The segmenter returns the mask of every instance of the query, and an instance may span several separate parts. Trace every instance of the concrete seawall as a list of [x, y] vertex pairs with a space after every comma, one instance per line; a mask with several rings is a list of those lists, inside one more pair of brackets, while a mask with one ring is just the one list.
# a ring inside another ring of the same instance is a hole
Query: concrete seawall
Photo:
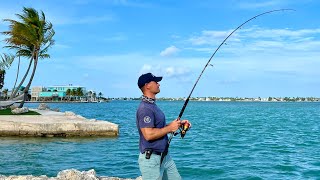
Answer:
[[41, 110], [31, 109], [40, 113], [42, 115], [0, 115], [0, 136], [28, 136], [51, 137], [58, 137], [87, 136], [99, 136], [114, 137], [118, 136], [119, 132], [118, 125], [107, 121], [97, 120], [93, 119], [89, 120], [83, 117], [70, 112], [63, 113], [46, 110]]

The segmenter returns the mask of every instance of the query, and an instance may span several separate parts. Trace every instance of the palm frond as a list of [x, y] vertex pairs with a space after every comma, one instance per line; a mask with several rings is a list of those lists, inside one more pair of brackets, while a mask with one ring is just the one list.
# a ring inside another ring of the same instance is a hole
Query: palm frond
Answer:
[[50, 22], [46, 21], [46, 17], [43, 11], [38, 11], [33, 8], [29, 8], [23, 7], [22, 14], [16, 14], [18, 20], [5, 19], [4, 21], [9, 22], [9, 30], [3, 32], [1, 33], [9, 37], [3, 40], [8, 44], [5, 48], [16, 50], [16, 55], [27, 57], [36, 60], [37, 57], [42, 58], [50, 58], [50, 54], [47, 54], [48, 50], [54, 43], [53, 36], [54, 38], [55, 32], [53, 26]]
[[39, 58], [43, 59], [47, 58], [50, 58], [50, 55], [48, 54], [41, 54], [40, 53]]
[[2, 60], [0, 63], [0, 69], [8, 69], [11, 65], [13, 62], [15, 58], [15, 56], [10, 54], [5, 54], [5, 53], [2, 55], [0, 55], [1, 56], [1, 60]]

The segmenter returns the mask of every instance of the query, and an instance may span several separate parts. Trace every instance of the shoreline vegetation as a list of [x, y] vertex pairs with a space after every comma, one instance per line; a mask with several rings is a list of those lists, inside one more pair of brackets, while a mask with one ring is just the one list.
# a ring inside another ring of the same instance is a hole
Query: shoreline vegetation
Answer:
[[11, 108], [7, 108], [5, 109], [0, 109], [0, 115], [41, 115], [41, 114], [35, 111], [29, 111], [25, 113], [21, 114], [14, 114], [12, 113], [12, 109]]
[[[206, 101], [227, 102], [320, 102], [320, 97], [269, 97], [265, 98], [257, 97], [192, 97], [191, 96], [190, 101]], [[115, 98], [105, 98], [104, 100], [94, 101], [42, 101], [26, 101], [26, 103], [104, 103], [114, 101], [126, 101], [137, 100], [141, 100], [141, 98], [140, 97], [136, 98], [128, 97], [119, 97]], [[173, 98], [163, 97], [159, 97], [161, 98], [157, 98], [157, 101], [185, 101], [186, 99], [185, 97]]]
[[[226, 102], [320, 102], [320, 98], [318, 97], [269, 97], [265, 98], [257, 97], [258, 98], [252, 97], [192, 97], [191, 96], [190, 101], [205, 101]], [[53, 100], [37, 101], [32, 101], [28, 100], [24, 102], [27, 103], [108, 103], [112, 101], [126, 101], [141, 100], [140, 96], [139, 98], [135, 97], [134, 98], [130, 97], [118, 97], [116, 98], [105, 98], [101, 100], [93, 101], [77, 101], [71, 100], [73, 101], [66, 100], [60, 101], [62, 100], [57, 100], [51, 101]], [[157, 101], [185, 101], [186, 99], [185, 97], [173, 98], [163, 97], [159, 97], [161, 98], [157, 98]], [[0, 98], [0, 101], [7, 101], [4, 99]]]
[[101, 103], [108, 102], [110, 101], [27, 101], [24, 103]]
[[[221, 101], [225, 102], [234, 101], [253, 102], [320, 102], [320, 97], [268, 97], [264, 98], [258, 97], [192, 97], [191, 96], [190, 101]], [[172, 98], [160, 97], [162, 98], [157, 98], [158, 101], [185, 101], [186, 99], [185, 97], [181, 98]], [[135, 98], [122, 97], [118, 98], [111, 98], [107, 99], [110, 101], [115, 100], [140, 100], [140, 98]]]

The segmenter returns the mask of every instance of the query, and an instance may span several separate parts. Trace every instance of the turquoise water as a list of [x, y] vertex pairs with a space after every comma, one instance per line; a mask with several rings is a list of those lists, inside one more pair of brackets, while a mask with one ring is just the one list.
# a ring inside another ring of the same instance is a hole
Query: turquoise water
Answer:
[[[320, 179], [320, 103], [297, 103], [229, 102], [190, 102], [183, 116], [192, 122], [192, 128], [183, 140], [175, 136], [171, 144], [170, 152], [183, 178], [188, 180], [199, 179]], [[116, 176], [124, 178], [135, 178], [140, 175], [137, 162], [138, 154], [138, 135], [135, 123], [135, 112], [139, 101], [113, 101], [109, 103], [57, 104], [48, 104], [52, 108], [58, 108], [62, 111], [72, 111], [85, 117], [111, 121], [120, 125], [120, 134], [118, 138], [30, 138], [0, 137], [0, 175], [22, 175], [26, 174], [56, 176], [59, 171], [72, 168], [83, 170], [95, 169], [98, 176]], [[176, 102], [160, 101], [156, 103], [165, 111], [168, 121], [177, 117], [184, 102]], [[39, 105], [30, 103], [28, 107], [36, 107]]]

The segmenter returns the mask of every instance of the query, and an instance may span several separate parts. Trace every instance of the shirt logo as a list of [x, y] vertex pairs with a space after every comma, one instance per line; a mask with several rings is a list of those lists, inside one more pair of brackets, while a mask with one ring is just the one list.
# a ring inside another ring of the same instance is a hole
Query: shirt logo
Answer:
[[150, 123], [151, 122], [151, 118], [149, 116], [145, 116], [144, 119], [145, 124], [146, 123]]

